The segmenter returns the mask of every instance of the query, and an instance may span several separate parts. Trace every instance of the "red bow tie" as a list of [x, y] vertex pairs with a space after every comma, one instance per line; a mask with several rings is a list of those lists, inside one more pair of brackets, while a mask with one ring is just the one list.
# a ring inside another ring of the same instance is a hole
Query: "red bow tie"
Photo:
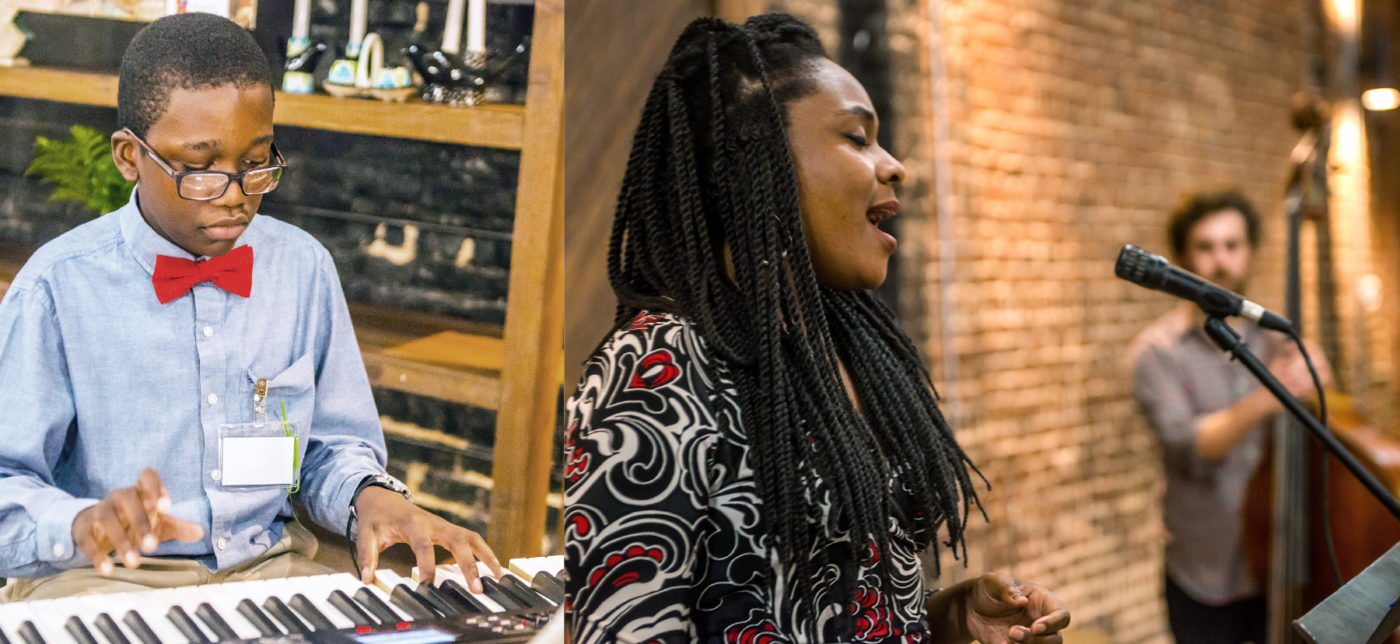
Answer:
[[245, 245], [236, 248], [223, 256], [197, 261], [158, 254], [152, 280], [159, 301], [163, 304], [180, 297], [198, 283], [209, 281], [229, 292], [245, 297], [250, 296], [253, 260], [253, 252], [250, 246]]

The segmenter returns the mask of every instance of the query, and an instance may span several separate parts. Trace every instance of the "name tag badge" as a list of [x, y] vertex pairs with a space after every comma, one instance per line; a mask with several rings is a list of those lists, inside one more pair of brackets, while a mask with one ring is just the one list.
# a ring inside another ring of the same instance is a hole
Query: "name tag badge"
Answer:
[[298, 443], [294, 424], [278, 422], [227, 424], [220, 428], [220, 483], [225, 487], [284, 486], [292, 489], [298, 483], [299, 471], [297, 464]]

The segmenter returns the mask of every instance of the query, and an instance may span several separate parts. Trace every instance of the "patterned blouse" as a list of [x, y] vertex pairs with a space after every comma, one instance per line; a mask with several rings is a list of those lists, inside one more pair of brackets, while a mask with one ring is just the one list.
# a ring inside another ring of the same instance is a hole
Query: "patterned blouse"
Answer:
[[[826, 525], [831, 493], [819, 480], [812, 483], [808, 519], [814, 537], [809, 552], [828, 551], [828, 563], [799, 585], [792, 582], [794, 571], [781, 567], [771, 537], [761, 531], [759, 498], [735, 386], [726, 365], [709, 355], [705, 343], [689, 322], [675, 315], [642, 313], [605, 343], [586, 365], [577, 391], [568, 403], [565, 463], [566, 588], [575, 644], [614, 642], [919, 642], [928, 634], [922, 618], [925, 595], [918, 554], [927, 543], [903, 530], [903, 486], [891, 483], [895, 516], [890, 517], [889, 553], [876, 553], [872, 545], [861, 562], [851, 557], [846, 533]], [[807, 606], [792, 589], [817, 586], [817, 633], [812, 633]], [[872, 566], [882, 554], [888, 559], [882, 571]]]

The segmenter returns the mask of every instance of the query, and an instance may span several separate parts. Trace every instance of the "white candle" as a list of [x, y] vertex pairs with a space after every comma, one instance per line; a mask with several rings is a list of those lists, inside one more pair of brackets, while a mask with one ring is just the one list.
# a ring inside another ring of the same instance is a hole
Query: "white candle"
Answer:
[[443, 34], [441, 49], [444, 53], [455, 54], [460, 52], [461, 31], [464, 18], [465, 0], [450, 0], [448, 5]]
[[294, 11], [292, 38], [298, 38], [305, 39], [309, 37], [309, 28], [311, 8], [311, 0], [296, 0]]
[[349, 42], [353, 47], [358, 45], [362, 42], [366, 32], [368, 0], [352, 0], [352, 6], [350, 36]]
[[467, 51], [484, 53], [486, 49], [485, 38], [486, 8], [486, 0], [470, 0], [467, 24], [468, 33], [467, 38]]

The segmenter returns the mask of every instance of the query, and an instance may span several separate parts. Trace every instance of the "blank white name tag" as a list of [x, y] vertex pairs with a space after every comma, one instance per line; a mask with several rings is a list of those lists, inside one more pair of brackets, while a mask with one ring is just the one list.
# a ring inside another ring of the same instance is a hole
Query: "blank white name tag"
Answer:
[[294, 481], [293, 455], [295, 450], [293, 437], [282, 436], [235, 437], [226, 435], [222, 440], [222, 485], [227, 486], [266, 485], [292, 485]]

